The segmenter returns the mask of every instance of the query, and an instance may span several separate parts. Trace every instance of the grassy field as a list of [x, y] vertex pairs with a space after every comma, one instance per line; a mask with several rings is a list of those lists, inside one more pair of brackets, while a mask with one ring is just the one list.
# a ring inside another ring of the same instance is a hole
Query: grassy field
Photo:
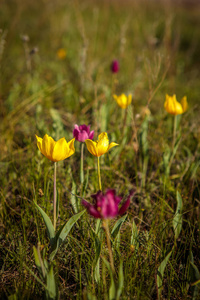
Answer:
[[[200, 17], [200, 6], [179, 3], [173, 4], [169, 1], [79, 1], [65, 0], [49, 1], [4, 1], [0, 5], [0, 185], [0, 299], [12, 300], [23, 299], [131, 299], [181, 299], [200, 299], [200, 167]], [[55, 191], [54, 186], [54, 163], [41, 154], [37, 146], [35, 134], [43, 138], [46, 133], [57, 141], [64, 136], [68, 143], [73, 137], [74, 124], [90, 124], [96, 141], [100, 133], [106, 132], [110, 141], [119, 144], [100, 157], [101, 182], [103, 195], [109, 189], [113, 189], [126, 200], [130, 192], [134, 191], [127, 213], [109, 220], [109, 229], [105, 220], [93, 218], [81, 203], [82, 199], [92, 203], [91, 195], [97, 193], [100, 188], [99, 183], [97, 158], [90, 153], [85, 144], [83, 167], [84, 181], [81, 175], [81, 142], [75, 141], [75, 154], [57, 163], [57, 224], [53, 223]], [[178, 102], [186, 95], [189, 108], [182, 114], [175, 116], [165, 110], [164, 105], [166, 95], [176, 94]], [[132, 95], [132, 103], [123, 110], [112, 97], [123, 93]], [[115, 58], [119, 63], [119, 71], [113, 74], [110, 65]]]

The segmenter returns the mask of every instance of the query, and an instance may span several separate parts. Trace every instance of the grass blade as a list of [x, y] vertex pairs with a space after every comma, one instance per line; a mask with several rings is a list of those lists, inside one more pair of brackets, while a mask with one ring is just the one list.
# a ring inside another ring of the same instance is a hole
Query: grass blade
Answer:
[[179, 192], [177, 191], [176, 197], [177, 201], [177, 206], [174, 218], [173, 219], [173, 226], [175, 234], [175, 238], [176, 240], [179, 236], [182, 228], [182, 209], [183, 205], [182, 202], [182, 198]]

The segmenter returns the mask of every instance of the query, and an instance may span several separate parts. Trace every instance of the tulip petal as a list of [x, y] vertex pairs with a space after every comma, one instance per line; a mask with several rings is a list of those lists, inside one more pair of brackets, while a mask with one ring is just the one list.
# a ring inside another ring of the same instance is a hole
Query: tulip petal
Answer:
[[118, 144], [114, 142], [110, 143], [110, 144], [107, 150], [107, 151], [111, 149], [111, 148], [119, 145], [120, 144]]
[[102, 217], [105, 219], [109, 218], [113, 218], [117, 216], [118, 212], [118, 206], [115, 200], [115, 190], [109, 189], [111, 190], [107, 190], [106, 194], [102, 197], [102, 209], [101, 214], [102, 212]]
[[108, 149], [109, 143], [108, 136], [107, 138], [107, 134], [108, 133], [105, 132], [101, 133], [98, 137], [97, 148], [97, 152], [98, 156], [100, 156], [106, 153]]
[[128, 95], [127, 106], [131, 104], [132, 100], [132, 94], [130, 94]]
[[93, 141], [89, 139], [86, 139], [85, 141], [88, 151], [93, 155], [97, 157], [98, 156], [97, 149], [97, 142]]
[[82, 206], [83, 204], [87, 209], [90, 215], [91, 215], [96, 218], [101, 218], [101, 214], [100, 213], [93, 205], [89, 203], [85, 200], [83, 198], [82, 202]]
[[91, 139], [91, 141], [94, 137], [94, 130], [90, 132], [89, 135], [89, 139]]
[[54, 148], [54, 147], [56, 143], [53, 138], [49, 136], [46, 133], [44, 137], [43, 136], [42, 145], [42, 154], [44, 154], [48, 159], [52, 160], [52, 155]]
[[62, 138], [58, 140], [55, 145], [54, 148], [52, 155], [52, 159], [55, 163], [56, 162], [63, 160], [69, 156], [69, 147], [65, 139], [66, 138]]
[[69, 157], [75, 153], [75, 147], [74, 146], [75, 138], [74, 138], [68, 142], [69, 152], [67, 157], [65, 158]]
[[37, 145], [40, 151], [42, 152], [42, 138], [37, 136], [38, 135], [35, 135], [37, 140]]
[[130, 195], [127, 200], [125, 202], [121, 207], [119, 211], [119, 215], [123, 215], [126, 211], [128, 208], [130, 204]]
[[185, 95], [181, 100], [182, 110], [183, 108], [183, 113], [188, 110], [188, 105], [187, 98]]

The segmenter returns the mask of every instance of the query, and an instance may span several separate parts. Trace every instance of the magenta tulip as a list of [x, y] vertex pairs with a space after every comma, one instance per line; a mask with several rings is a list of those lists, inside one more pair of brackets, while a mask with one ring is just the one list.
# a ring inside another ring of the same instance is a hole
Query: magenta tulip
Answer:
[[84, 142], [87, 138], [88, 139], [92, 140], [94, 136], [94, 131], [90, 131], [90, 124], [89, 126], [85, 125], [80, 125], [79, 127], [76, 123], [74, 126], [73, 134], [74, 138], [80, 142]]
[[119, 70], [119, 64], [118, 60], [113, 60], [112, 64], [111, 65], [111, 70], [113, 73], [117, 73]]
[[101, 191], [97, 192], [97, 194], [91, 196], [94, 199], [95, 203], [93, 204], [88, 203], [86, 200], [82, 200], [82, 204], [86, 207], [90, 215], [91, 215], [96, 218], [107, 219], [115, 218], [117, 215], [121, 215], [125, 213], [128, 208], [130, 204], [130, 199], [133, 194], [133, 192], [130, 193], [127, 199], [121, 207], [119, 209], [119, 205], [122, 199], [122, 197], [117, 196], [115, 190], [113, 189], [108, 189], [104, 195]]

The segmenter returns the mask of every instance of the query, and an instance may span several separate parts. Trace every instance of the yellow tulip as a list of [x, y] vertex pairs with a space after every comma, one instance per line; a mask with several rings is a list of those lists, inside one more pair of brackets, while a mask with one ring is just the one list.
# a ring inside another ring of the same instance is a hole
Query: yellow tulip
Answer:
[[128, 107], [131, 104], [132, 100], [132, 95], [130, 94], [127, 96], [124, 94], [119, 95], [121, 96], [113, 95], [113, 97], [116, 101], [119, 106], [124, 109]]
[[58, 49], [57, 53], [57, 57], [61, 60], [65, 59], [65, 58], [67, 54], [66, 50], [62, 48]]
[[95, 141], [88, 139], [85, 140], [88, 151], [93, 155], [97, 157], [99, 157], [107, 152], [113, 147], [118, 145], [118, 144], [113, 142], [109, 144], [109, 140], [106, 132], [102, 132], [98, 137], [98, 141]]
[[183, 114], [188, 108], [188, 105], [186, 96], [183, 97], [181, 101], [181, 103], [177, 101], [175, 93], [173, 96], [168, 96], [170, 95], [166, 94], [166, 99], [164, 105], [165, 110], [169, 113], [173, 115]]
[[66, 138], [62, 138], [57, 141], [57, 142], [51, 137], [46, 134], [45, 135], [43, 138], [39, 137], [36, 135], [37, 143], [37, 145], [42, 154], [52, 161], [55, 162], [61, 161], [67, 158], [73, 154], [74, 154], [75, 150], [74, 145], [75, 138], [70, 141], [67, 143], [65, 139]]

